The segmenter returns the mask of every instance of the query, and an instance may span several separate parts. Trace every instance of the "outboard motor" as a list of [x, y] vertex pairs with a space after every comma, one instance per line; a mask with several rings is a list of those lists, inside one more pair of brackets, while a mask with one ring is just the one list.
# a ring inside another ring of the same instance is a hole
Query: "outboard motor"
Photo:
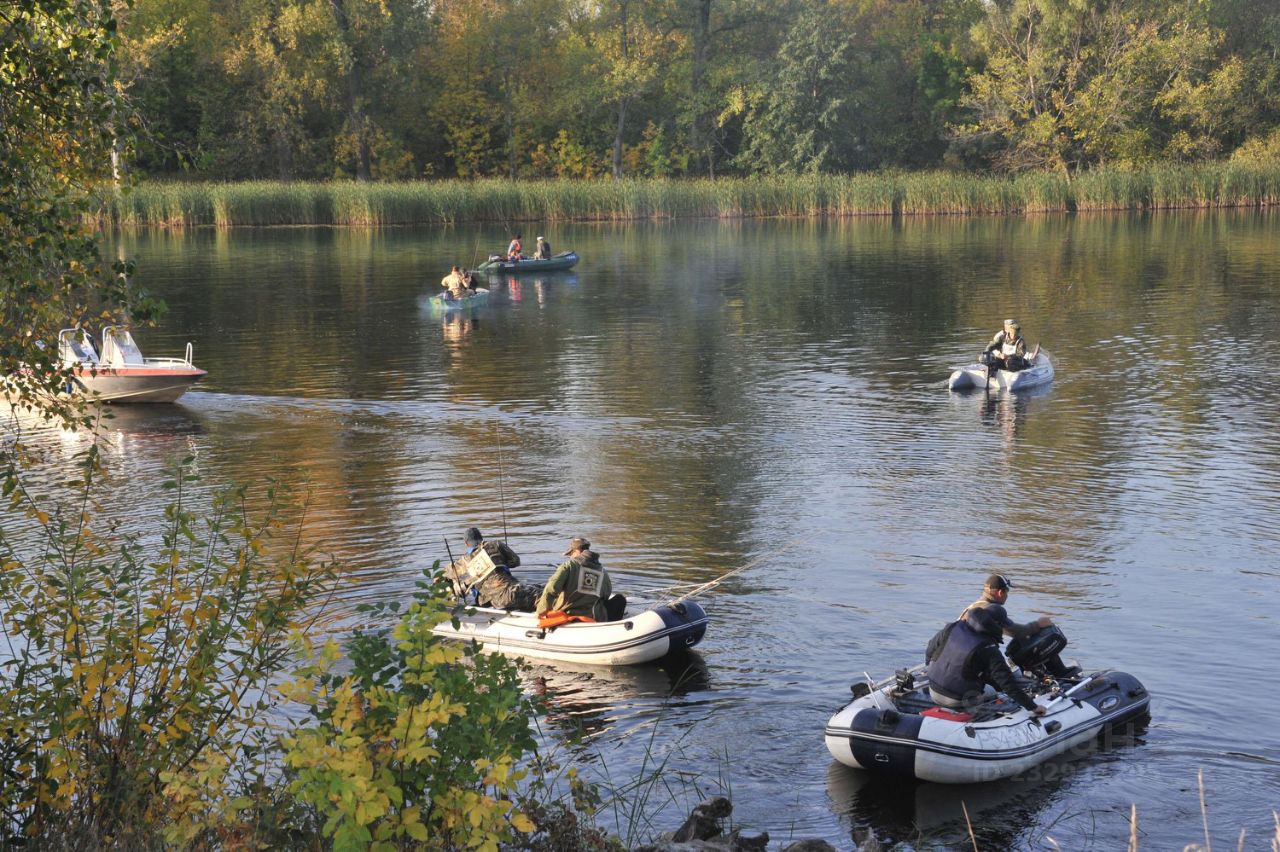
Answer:
[[1066, 636], [1057, 625], [1050, 625], [1029, 638], [1012, 641], [1007, 650], [1008, 657], [1017, 666], [1027, 672], [1046, 673], [1046, 665], [1068, 645]]

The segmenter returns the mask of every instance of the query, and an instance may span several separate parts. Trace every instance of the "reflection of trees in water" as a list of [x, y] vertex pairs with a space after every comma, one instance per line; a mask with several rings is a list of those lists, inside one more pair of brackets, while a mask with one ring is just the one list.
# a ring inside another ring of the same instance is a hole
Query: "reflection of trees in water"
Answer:
[[[1106, 771], [1105, 764], [1125, 759], [1134, 746], [1142, 744], [1145, 722], [1115, 731], [1111, 731], [1012, 778], [980, 784], [948, 785], [886, 778], [846, 767], [833, 760], [827, 768], [827, 789], [832, 808], [850, 830], [870, 827], [879, 839], [889, 843], [927, 841], [926, 848], [938, 843], [947, 848], [968, 848], [971, 844], [966, 812], [980, 849], [1038, 848], [1050, 834], [1087, 839], [1095, 829], [1089, 813], [1070, 811], [1046, 821], [1044, 811], [1068, 804], [1075, 784], [1088, 784], [1093, 773]], [[1040, 833], [1035, 838], [1026, 835], [1031, 829]]]
[[661, 712], [661, 708], [670, 701], [710, 688], [710, 675], [704, 659], [696, 651], [674, 653], [650, 664], [628, 667], [576, 667], [564, 664], [533, 666], [526, 678], [530, 691], [542, 698], [547, 706], [545, 720], [552, 726], [576, 739], [588, 741], [611, 730], [618, 738], [626, 734], [619, 729]]

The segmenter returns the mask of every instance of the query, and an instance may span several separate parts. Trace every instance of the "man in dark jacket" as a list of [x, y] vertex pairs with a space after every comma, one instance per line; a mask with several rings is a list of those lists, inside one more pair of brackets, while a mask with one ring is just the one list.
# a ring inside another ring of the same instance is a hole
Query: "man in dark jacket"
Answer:
[[1017, 682], [999, 648], [1003, 638], [999, 619], [1008, 617], [1001, 606], [994, 604], [968, 610], [963, 618], [948, 625], [931, 639], [926, 652], [930, 696], [941, 706], [963, 710], [986, 701], [985, 688], [988, 684], [1008, 696], [1021, 706], [1039, 716], [1044, 715], [1045, 709], [1033, 701]]
[[[988, 576], [984, 585], [983, 596], [968, 607], [962, 617], [974, 608], [995, 608], [991, 611], [998, 614], [997, 621], [1004, 635], [1012, 638], [1007, 652], [1010, 657], [1016, 658], [1020, 645], [1044, 629], [1054, 625], [1049, 616], [1041, 616], [1037, 620], [1021, 624], [1013, 622], [1003, 605], [1007, 602], [1012, 584], [1005, 575], [995, 573]], [[1079, 666], [1067, 666], [1056, 653], [1046, 663], [1047, 670], [1055, 677], [1072, 677], [1080, 673]]]
[[452, 575], [458, 578], [466, 590], [475, 589], [477, 594], [477, 605], [532, 613], [542, 590], [542, 586], [522, 584], [513, 577], [511, 569], [519, 566], [520, 558], [505, 542], [485, 541], [478, 528], [472, 527], [463, 536], [468, 549], [467, 554], [452, 566]]

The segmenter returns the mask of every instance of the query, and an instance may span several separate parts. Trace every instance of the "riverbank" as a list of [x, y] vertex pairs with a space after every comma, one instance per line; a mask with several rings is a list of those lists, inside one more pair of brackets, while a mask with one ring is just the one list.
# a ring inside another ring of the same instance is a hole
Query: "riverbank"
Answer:
[[498, 180], [377, 183], [330, 182], [326, 183], [243, 182], [239, 183], [143, 182], [104, 202], [91, 223], [100, 227], [163, 228], [261, 226], [386, 226], [488, 222], [632, 221], [681, 218], [754, 218], [810, 216], [993, 214], [1272, 206], [1280, 203], [1280, 166], [1209, 164], [1196, 166], [1163, 165], [1134, 170], [1102, 169], [1082, 173], [1069, 180], [1062, 173], [1026, 173], [1014, 176], [987, 176], [937, 172], [675, 180], [517, 181]]

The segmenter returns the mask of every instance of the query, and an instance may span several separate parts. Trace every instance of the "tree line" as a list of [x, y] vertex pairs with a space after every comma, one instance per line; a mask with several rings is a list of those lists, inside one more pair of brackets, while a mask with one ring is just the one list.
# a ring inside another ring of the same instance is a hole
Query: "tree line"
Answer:
[[832, 173], [879, 169], [1052, 170], [1071, 175], [1085, 168], [1229, 159], [1259, 162], [1280, 159], [1280, 6], [1246, 0], [428, 0], [136, 0], [121, 14], [121, 85], [136, 114], [137, 141], [127, 161], [137, 175], [227, 180], [410, 179], [441, 177], [567, 178]]

